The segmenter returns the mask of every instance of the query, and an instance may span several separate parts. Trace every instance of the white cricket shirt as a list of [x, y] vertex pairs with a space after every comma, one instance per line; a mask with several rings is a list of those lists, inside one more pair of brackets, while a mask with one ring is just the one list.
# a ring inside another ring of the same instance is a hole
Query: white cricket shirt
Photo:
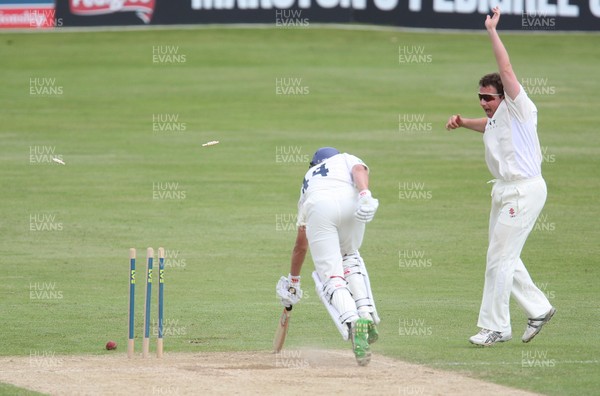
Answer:
[[341, 153], [331, 157], [309, 169], [304, 178], [300, 191], [300, 198], [298, 204], [299, 212], [298, 225], [303, 225], [304, 221], [302, 206], [310, 197], [320, 194], [331, 194], [337, 196], [347, 194], [357, 194], [352, 175], [352, 169], [355, 165], [360, 164], [368, 168], [361, 159], [353, 155], [346, 153]]
[[493, 117], [488, 119], [483, 138], [485, 149], [485, 157], [488, 168], [494, 178], [506, 181], [511, 181], [531, 178], [541, 175], [542, 154], [537, 133], [537, 109], [534, 103], [530, 100], [522, 86], [514, 101], [507, 95], [498, 107]]

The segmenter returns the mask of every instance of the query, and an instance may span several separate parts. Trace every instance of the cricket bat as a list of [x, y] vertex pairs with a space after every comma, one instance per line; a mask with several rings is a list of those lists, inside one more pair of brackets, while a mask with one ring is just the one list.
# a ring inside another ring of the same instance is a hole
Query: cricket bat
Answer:
[[280, 352], [283, 347], [287, 333], [291, 314], [292, 306], [288, 307], [285, 307], [280, 317], [279, 322], [275, 336], [273, 341], [273, 345], [274, 353]]

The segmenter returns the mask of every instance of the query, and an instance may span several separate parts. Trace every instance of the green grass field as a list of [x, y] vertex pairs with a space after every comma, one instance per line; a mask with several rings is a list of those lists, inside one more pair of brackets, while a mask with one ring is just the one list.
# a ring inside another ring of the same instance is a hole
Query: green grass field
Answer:
[[[216, 29], [32, 34], [0, 33], [1, 106], [0, 213], [2, 355], [57, 356], [68, 354], [107, 354], [103, 344], [113, 338], [124, 352], [126, 341], [128, 248], [138, 248], [138, 279], [142, 279], [146, 246], [167, 248], [165, 351], [270, 350], [279, 307], [274, 290], [278, 277], [288, 272], [299, 188], [309, 157], [319, 146], [333, 146], [361, 157], [371, 167], [371, 189], [381, 203], [376, 218], [369, 226], [361, 253], [367, 263], [382, 322], [380, 341], [372, 347], [375, 353], [550, 395], [593, 395], [599, 388], [598, 283], [598, 204], [600, 157], [598, 125], [597, 35], [503, 34], [516, 72], [539, 109], [539, 136], [545, 153], [543, 170], [550, 196], [522, 256], [534, 280], [559, 310], [554, 319], [530, 345], [519, 342], [527, 319], [516, 305], [512, 310], [514, 341], [485, 349], [472, 347], [466, 339], [475, 333], [485, 265], [490, 186], [480, 135], [463, 129], [450, 133], [443, 128], [449, 115], [483, 116], [475, 94], [480, 75], [496, 70], [487, 35], [308, 29]], [[287, 343], [291, 347], [347, 348], [316, 297], [311, 278], [312, 262], [307, 260], [303, 273], [304, 301], [297, 307]], [[141, 335], [143, 281], [138, 281], [137, 334]], [[416, 50], [423, 56], [412, 62], [402, 62], [400, 55]], [[0, 385], [0, 393], [12, 394], [16, 388]], [[178, 56], [156, 58], [156, 51]], [[60, 155], [66, 166], [50, 161]], [[288, 94], [290, 81], [299, 94]], [[219, 145], [201, 147], [214, 139]]]

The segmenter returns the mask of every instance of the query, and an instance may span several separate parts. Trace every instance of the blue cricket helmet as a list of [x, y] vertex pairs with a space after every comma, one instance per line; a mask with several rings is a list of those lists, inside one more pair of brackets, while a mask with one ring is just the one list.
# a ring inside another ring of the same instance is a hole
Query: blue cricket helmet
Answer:
[[313, 156], [313, 157], [310, 163], [310, 167], [312, 167], [318, 164], [331, 157], [340, 153], [338, 150], [332, 147], [322, 147], [317, 150]]

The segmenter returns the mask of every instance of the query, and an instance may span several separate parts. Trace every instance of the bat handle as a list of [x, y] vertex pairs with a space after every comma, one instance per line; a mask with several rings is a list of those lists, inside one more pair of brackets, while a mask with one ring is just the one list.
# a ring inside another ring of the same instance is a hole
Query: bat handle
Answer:
[[285, 307], [286, 311], [289, 311], [287, 312], [291, 311], [293, 306], [288, 306], [290, 307]]

